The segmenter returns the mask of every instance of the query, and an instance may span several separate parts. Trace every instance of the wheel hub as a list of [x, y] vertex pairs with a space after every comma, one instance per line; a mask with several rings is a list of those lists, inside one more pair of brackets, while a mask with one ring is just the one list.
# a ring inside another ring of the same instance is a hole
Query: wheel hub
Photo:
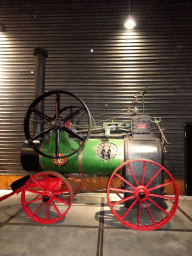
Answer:
[[149, 195], [149, 193], [146, 187], [144, 186], [138, 186], [135, 190], [135, 192], [134, 193], [137, 199], [143, 201], [147, 200], [147, 199]]
[[144, 199], [145, 197], [145, 193], [143, 192], [139, 192], [138, 196], [139, 194], [140, 199]]
[[50, 198], [49, 197], [48, 195], [45, 195], [42, 200], [44, 201], [42, 202], [48, 202]]

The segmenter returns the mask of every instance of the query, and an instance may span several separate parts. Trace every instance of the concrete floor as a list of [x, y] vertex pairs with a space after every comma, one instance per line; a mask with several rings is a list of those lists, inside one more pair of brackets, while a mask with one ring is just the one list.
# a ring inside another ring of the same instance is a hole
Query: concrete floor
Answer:
[[[106, 195], [101, 193], [89, 193], [85, 194], [80, 194], [75, 197], [71, 208], [65, 218], [55, 224], [49, 225], [42, 225], [32, 221], [24, 212], [20, 203], [20, 195], [15, 195], [1, 202], [0, 203], [0, 256], [53, 256], [108, 256], [147, 256], [151, 255], [176, 256], [192, 256], [192, 197], [180, 197], [179, 208], [171, 221], [161, 228], [155, 231], [136, 231], [125, 227], [119, 222], [116, 219], [111, 212], [106, 202]], [[4, 192], [0, 190], [0, 198]]]

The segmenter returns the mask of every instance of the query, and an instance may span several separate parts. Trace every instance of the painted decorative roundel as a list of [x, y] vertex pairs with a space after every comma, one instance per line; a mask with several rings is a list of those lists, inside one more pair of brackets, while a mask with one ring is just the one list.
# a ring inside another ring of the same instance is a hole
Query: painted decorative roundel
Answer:
[[118, 148], [117, 145], [114, 144], [109, 142], [104, 142], [102, 143], [97, 146], [97, 150], [96, 151], [99, 158], [105, 161], [111, 160], [115, 158], [118, 152]]

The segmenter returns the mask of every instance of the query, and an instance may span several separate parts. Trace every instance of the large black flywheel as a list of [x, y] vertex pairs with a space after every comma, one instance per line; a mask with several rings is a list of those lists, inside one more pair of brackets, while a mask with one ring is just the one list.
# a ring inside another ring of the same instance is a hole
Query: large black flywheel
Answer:
[[[54, 90], [45, 93], [33, 101], [28, 110], [25, 117], [24, 124], [24, 130], [26, 138], [28, 142], [33, 148], [36, 152], [46, 157], [55, 159], [64, 158], [68, 157], [76, 153], [86, 142], [90, 134], [91, 128], [91, 116], [89, 111], [87, 107], [83, 101], [79, 98], [73, 94], [66, 91], [58, 90]], [[69, 138], [71, 138], [77, 141], [79, 146], [65, 155], [60, 154], [60, 134], [65, 132]], [[41, 150], [41, 147], [37, 147], [36, 141], [41, 141], [54, 132], [55, 142], [55, 152], [46, 153]], [[34, 129], [37, 122], [40, 123], [41, 129]], [[43, 105], [43, 110], [39, 109], [39, 105]]]

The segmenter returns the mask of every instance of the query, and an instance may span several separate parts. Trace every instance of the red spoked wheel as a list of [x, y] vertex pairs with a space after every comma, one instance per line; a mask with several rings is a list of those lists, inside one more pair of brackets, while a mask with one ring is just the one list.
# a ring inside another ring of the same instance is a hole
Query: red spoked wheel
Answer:
[[23, 188], [21, 195], [21, 203], [24, 211], [32, 220], [41, 224], [51, 224], [57, 222], [63, 218], [68, 212], [72, 202], [72, 189], [67, 179], [60, 174], [55, 172], [42, 172], [37, 174], [33, 176], [28, 180]]
[[[163, 226], [169, 222], [176, 212], [179, 200], [179, 195], [177, 186], [175, 181], [171, 174], [161, 165], [153, 161], [145, 159], [137, 159], [133, 160], [128, 160], [114, 170], [109, 180], [107, 190], [107, 199], [109, 207], [116, 218], [124, 225], [132, 229], [143, 231], [155, 230]], [[174, 195], [167, 195], [168, 191], [172, 191]]]
[[67, 178], [72, 188], [73, 192], [73, 197], [77, 195], [80, 192], [82, 184], [82, 174], [80, 173], [78, 174], [74, 173], [70, 173]]

